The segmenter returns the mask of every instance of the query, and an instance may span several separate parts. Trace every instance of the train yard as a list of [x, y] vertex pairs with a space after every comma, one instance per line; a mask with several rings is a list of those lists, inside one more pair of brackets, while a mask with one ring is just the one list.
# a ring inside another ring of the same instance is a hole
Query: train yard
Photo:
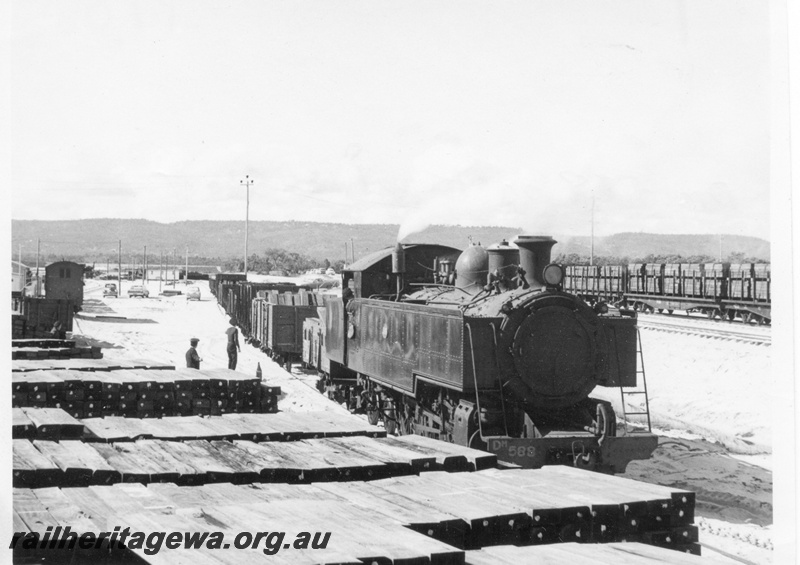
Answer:
[[[433, 456], [397, 446], [407, 436], [387, 437], [383, 423], [376, 428], [320, 395], [315, 386], [316, 374], [295, 365], [288, 374], [255, 348], [243, 346], [238, 373], [252, 376], [260, 364], [264, 382], [280, 387], [279, 413], [164, 416], [160, 418], [110, 416], [80, 419], [85, 426], [80, 437], [69, 431], [59, 441], [76, 442], [98, 454], [120, 478], [84, 486], [63, 484], [67, 469], [44, 473], [51, 486], [22, 483], [15, 491], [15, 506], [25, 513], [24, 524], [43, 517], [42, 527], [82, 523], [88, 528], [96, 520], [144, 528], [214, 530], [229, 532], [256, 531], [252, 524], [276, 516], [312, 531], [328, 531], [342, 544], [323, 559], [312, 550], [277, 553], [271, 562], [364, 562], [365, 555], [379, 562], [503, 563], [550, 559], [554, 562], [612, 561], [638, 563], [667, 559], [671, 562], [735, 562], [710, 548], [726, 548], [745, 562], [765, 562], [769, 557], [769, 533], [739, 522], [770, 523], [771, 474], [729, 458], [725, 445], [706, 441], [724, 439], [724, 434], [707, 433], [683, 421], [706, 438], [676, 441], [692, 447], [694, 457], [685, 457], [687, 450], [663, 440], [652, 461], [631, 462], [627, 476], [635, 477], [637, 489], [627, 492], [627, 503], [609, 486], [601, 487], [581, 473], [572, 485], [560, 474], [557, 483], [565, 488], [546, 505], [540, 499], [524, 499], [552, 486], [525, 489], [520, 477], [501, 487], [488, 473], [508, 478], [512, 472], [540, 478], [557, 468], [525, 471], [476, 470], [496, 463], [462, 464], [443, 476], [439, 470], [448, 456], [462, 462], [455, 454]], [[176, 297], [139, 301], [105, 300], [110, 311], [77, 318], [75, 333], [86, 338], [85, 344], [103, 348], [105, 362], [150, 357], [179, 367], [191, 333], [199, 337], [204, 369], [225, 367], [224, 315], [207, 294], [198, 304]], [[626, 533], [612, 507], [648, 500], [656, 494], [642, 495], [643, 484], [661, 478], [670, 494], [698, 492], [693, 521], [669, 529], [641, 529]], [[137, 552], [137, 558], [150, 562], [264, 562], [263, 552], [192, 551], [181, 555], [163, 550], [155, 556]], [[662, 391], [660, 350], [648, 356], [648, 372], [655, 423], [679, 421]], [[19, 441], [27, 441], [39, 453], [66, 462], [46, 428], [43, 437], [25, 407], [17, 416]], [[770, 349], [744, 342], [717, 340], [711, 342], [683, 333], [644, 330], [642, 334], [646, 353], [659, 349], [654, 339], [678, 340], [680, 348], [695, 340], [725, 350], [737, 344], [764, 355]], [[577, 525], [563, 522], [536, 530], [536, 508], [562, 515], [564, 500], [602, 518]], [[317, 461], [320, 466], [307, 468], [314, 483], [289, 466], [269, 467], [266, 461], [288, 461], [289, 443], [304, 444], [304, 462]], [[763, 487], [746, 501], [714, 497], [711, 491], [736, 494], [735, 480], [726, 476], [746, 477]], [[692, 545], [696, 535], [704, 546], [702, 559], [644, 543]], [[344, 452], [348, 461], [363, 461], [352, 480], [343, 478], [344, 460], [335, 471], [321, 462], [341, 459]], [[727, 430], [759, 445], [753, 452], [763, 452], [764, 434], [753, 429]], [[219, 476], [200, 473], [190, 461], [208, 461], [212, 453]], [[100, 469], [65, 464], [71, 476], [94, 476]], [[757, 533], [719, 538], [720, 524]], [[279, 419], [295, 414], [295, 424], [314, 414], [305, 424], [293, 429]], [[194, 459], [184, 447], [181, 461], [170, 451], [174, 444], [190, 445]], [[142, 461], [145, 453], [153, 459], [136, 472], [129, 462]], [[349, 422], [347, 432], [338, 433], [333, 422]], [[673, 469], [671, 477], [658, 476], [657, 467]], [[487, 540], [518, 543], [521, 547], [483, 543]], [[136, 482], [124, 482], [126, 463]], [[481, 534], [481, 528], [501, 526], [509, 528]], [[719, 410], [737, 410], [737, 402], [726, 407], [723, 397]], [[479, 547], [460, 541], [467, 532], [466, 540], [482, 540]], [[364, 507], [379, 508], [382, 516], [364, 512]], [[724, 461], [726, 473], [710, 473]], [[346, 515], [351, 527], [335, 526]], [[747, 518], [735, 508], [751, 508]], [[276, 418], [271, 425], [253, 419]], [[252, 448], [248, 456], [236, 444]], [[389, 499], [404, 502], [399, 506], [385, 503]], [[238, 448], [224, 455], [228, 443]], [[242, 468], [242, 461], [261, 466]]]
[[741, 324], [736, 324], [725, 321], [712, 321], [687, 315], [660, 316], [651, 314], [639, 314], [638, 319], [639, 328], [661, 332], [679, 333], [714, 339], [729, 340], [744, 343], [771, 345], [771, 329], [761, 326], [752, 326]]

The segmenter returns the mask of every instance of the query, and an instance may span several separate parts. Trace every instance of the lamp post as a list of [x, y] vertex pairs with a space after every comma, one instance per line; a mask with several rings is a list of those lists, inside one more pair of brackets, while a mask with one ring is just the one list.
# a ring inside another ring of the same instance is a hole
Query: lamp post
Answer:
[[246, 175], [246, 180], [240, 180], [240, 185], [245, 186], [247, 190], [246, 191], [246, 213], [245, 236], [244, 266], [245, 277], [247, 276], [248, 266], [248, 246], [249, 224], [249, 191], [250, 185], [254, 183], [254, 180], [249, 179], [249, 175]]

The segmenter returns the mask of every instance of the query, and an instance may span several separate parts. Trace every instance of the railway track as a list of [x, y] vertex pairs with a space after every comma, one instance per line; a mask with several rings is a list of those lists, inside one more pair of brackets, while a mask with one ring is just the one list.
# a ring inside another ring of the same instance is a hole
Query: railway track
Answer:
[[771, 345], [771, 328], [763, 326], [752, 326], [734, 323], [717, 322], [688, 317], [668, 318], [658, 315], [639, 314], [638, 319], [639, 328], [650, 330], [699, 336], [714, 339], [719, 339], [764, 345]]

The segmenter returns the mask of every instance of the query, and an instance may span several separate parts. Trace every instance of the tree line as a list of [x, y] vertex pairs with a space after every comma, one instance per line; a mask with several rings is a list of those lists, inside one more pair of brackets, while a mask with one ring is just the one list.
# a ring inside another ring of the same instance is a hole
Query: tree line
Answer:
[[[346, 263], [341, 258], [332, 262], [327, 259], [317, 260], [300, 253], [288, 251], [280, 248], [268, 248], [262, 255], [252, 254], [248, 256], [248, 270], [262, 274], [277, 273], [289, 275], [300, 274], [313, 269], [327, 269], [332, 267], [339, 274]], [[244, 270], [244, 262], [242, 258], [227, 260], [223, 265], [223, 271], [240, 272]]]
[[[685, 256], [678, 254], [649, 254], [643, 257], [615, 256], [594, 256], [593, 265], [603, 266], [624, 265], [639, 263], [674, 264], [679, 263], [688, 264], [717, 263], [719, 258], [708, 255], [695, 255]], [[590, 256], [573, 253], [556, 255], [552, 262], [567, 266], [590, 265]], [[768, 263], [768, 261], [753, 257], [749, 257], [740, 252], [732, 252], [721, 262], [734, 264], [741, 263]]]

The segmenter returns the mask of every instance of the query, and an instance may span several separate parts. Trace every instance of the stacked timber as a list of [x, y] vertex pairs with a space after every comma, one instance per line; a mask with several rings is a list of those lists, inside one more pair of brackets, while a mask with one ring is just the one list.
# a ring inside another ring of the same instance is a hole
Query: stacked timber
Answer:
[[253, 413], [276, 412], [280, 388], [266, 386], [257, 378], [225, 369], [215, 370], [167, 370], [154, 368], [126, 369], [120, 366], [110, 370], [85, 370], [63, 369], [20, 371], [12, 372], [12, 407], [40, 407], [61, 408], [75, 418], [93, 418], [115, 416], [147, 418], [192, 415], [217, 415], [227, 413]]
[[[578, 470], [574, 473], [542, 475], [541, 469], [515, 472], [434, 473], [366, 482], [333, 482], [298, 485], [253, 483], [243, 486], [220, 481], [199, 486], [182, 486], [170, 481], [145, 485], [135, 482], [85, 488], [14, 489], [14, 521], [25, 529], [43, 532], [47, 526], [110, 530], [116, 525], [138, 531], [222, 532], [229, 543], [238, 532], [285, 531], [290, 546], [278, 546], [282, 551], [271, 557], [281, 563], [344, 563], [377, 562], [506, 564], [510, 563], [709, 563], [713, 561], [637, 542], [577, 543], [593, 541], [589, 537], [561, 539], [554, 516], [563, 515], [566, 521], [577, 507], [589, 512], [589, 533], [595, 506], [609, 506], [609, 498], [592, 501], [557, 500], [561, 482], [584, 478], [583, 492], [607, 491], [624, 494], [624, 500], [647, 502], [653, 495], [664, 499], [664, 492], [647, 492], [650, 486], [606, 476], [609, 487], [586, 489], [596, 474]], [[295, 534], [302, 531], [330, 533], [327, 549], [308, 554], [290, 547]], [[130, 548], [147, 563], [174, 563], [181, 554], [165, 551], [155, 557]], [[546, 543], [538, 538], [536, 516], [545, 516], [557, 534]], [[204, 564], [216, 554], [200, 547], [192, 550], [191, 556]], [[234, 561], [248, 563], [255, 555], [242, 550], [236, 552]], [[669, 546], [684, 552], [696, 552], [697, 544]], [[670, 500], [682, 497], [682, 491], [668, 489]], [[90, 522], [69, 521], [77, 511]], [[482, 478], [492, 478], [481, 486]]]
[[[22, 439], [13, 440], [14, 462], [14, 487], [75, 486], [75, 476], [89, 484], [107, 484], [111, 482], [135, 482], [144, 483], [172, 482], [182, 485], [196, 485], [218, 482], [229, 482], [237, 484], [357, 481], [406, 476], [421, 472], [432, 472], [443, 468], [436, 460], [443, 460], [450, 469], [455, 467], [447, 458], [465, 459], [463, 455], [450, 455], [445, 452], [423, 455], [417, 451], [396, 446], [385, 439], [361, 436], [288, 441], [255, 442], [239, 439], [166, 441], [153, 439], [108, 443], [33, 441]], [[52, 455], [60, 455], [59, 445], [80, 443], [82, 465], [65, 466]], [[520, 514], [517, 518], [524, 524], [525, 517]], [[460, 470], [468, 471], [465, 464]], [[116, 472], [110, 477], [109, 470]]]
[[61, 359], [99, 359], [103, 357], [101, 348], [94, 346], [77, 346], [75, 340], [47, 339], [12, 339], [12, 360], [38, 360]]
[[12, 339], [22, 338], [25, 334], [25, 319], [22, 315], [16, 314], [12, 314]]
[[195, 416], [153, 418], [132, 418], [112, 417], [85, 419], [81, 422], [86, 428], [86, 441], [111, 442], [133, 441], [139, 439], [154, 439], [177, 441], [197, 439], [208, 440], [227, 440], [240, 439], [257, 442], [268, 441], [293, 441], [302, 439], [335, 438], [350, 436], [385, 437], [387, 432], [382, 428], [367, 424], [363, 419], [347, 414], [327, 411], [317, 412], [261, 414], [228, 414], [204, 417]]
[[[121, 484], [111, 487], [52, 489], [14, 489], [14, 531], [53, 532], [59, 527], [80, 533], [112, 530], [115, 525], [148, 535], [152, 532], [219, 532], [230, 545], [240, 532], [279, 532], [286, 532], [280, 539], [262, 537], [257, 547], [226, 552], [203, 545], [187, 551], [162, 549], [158, 552], [146, 551], [147, 546], [128, 543], [129, 549], [103, 546], [108, 562], [127, 561], [149, 563], [194, 563], [198, 565], [229, 563], [337, 563], [346, 564], [379, 563], [419, 563], [464, 564], [464, 551], [407, 528], [391, 517], [376, 511], [353, 505], [337, 496], [314, 488], [261, 485], [242, 487], [226, 484], [216, 484], [199, 487], [180, 487], [170, 484], [147, 487], [137, 484]], [[46, 557], [48, 550], [36, 549], [25, 550], [18, 543], [14, 553], [16, 561]], [[301, 532], [313, 532], [312, 545], [300, 546]], [[69, 550], [63, 550], [59, 558], [65, 563], [71, 556]]]
[[[558, 542], [581, 542], [604, 543], [623, 541], [636, 541], [699, 554], [697, 527], [693, 525], [695, 496], [692, 492], [582, 470], [565, 466], [546, 466], [536, 470], [489, 470], [476, 473], [427, 473], [414, 478], [412, 494], [408, 476], [372, 482], [373, 486], [435, 503], [441, 509], [453, 504], [456, 509], [466, 500], [471, 500], [470, 508], [481, 508], [487, 503], [503, 505], [507, 510], [506, 519], [513, 510], [525, 513], [527, 526], [512, 532], [500, 520], [501, 532], [483, 532], [486, 539], [495, 539], [497, 543], [510, 543], [530, 545]], [[495, 520], [490, 517], [484, 526], [491, 528]]]
[[84, 425], [64, 411], [57, 408], [12, 408], [12, 439], [35, 438], [47, 440], [74, 439], [81, 439], [84, 434]]
[[525, 547], [507, 546], [498, 546], [466, 552], [465, 563], [469, 565], [518, 565], [522, 563], [546, 563], [552, 565], [573, 565], [583, 563], [613, 563], [617, 565], [656, 565], [667, 563], [678, 565], [708, 565], [729, 563], [728, 559], [724, 561], [705, 558], [690, 554], [681, 555], [665, 549], [638, 543], [611, 543], [600, 545], [596, 544], [590, 545], [571, 543], [554, 545]]
[[24, 372], [44, 370], [65, 370], [88, 371], [110, 371], [122, 369], [160, 369], [167, 370], [176, 368], [173, 364], [147, 359], [127, 359], [123, 360], [97, 359], [48, 359], [44, 360], [18, 360], [12, 361], [12, 372]]
[[[414, 434], [396, 437], [396, 441], [411, 449], [425, 453], [433, 451], [439, 454], [446, 454], [452, 456], [464, 457], [469, 467], [469, 470], [476, 471], [497, 467], [497, 458], [495, 454], [468, 448], [458, 445]], [[444, 458], [440, 462], [444, 468]]]

